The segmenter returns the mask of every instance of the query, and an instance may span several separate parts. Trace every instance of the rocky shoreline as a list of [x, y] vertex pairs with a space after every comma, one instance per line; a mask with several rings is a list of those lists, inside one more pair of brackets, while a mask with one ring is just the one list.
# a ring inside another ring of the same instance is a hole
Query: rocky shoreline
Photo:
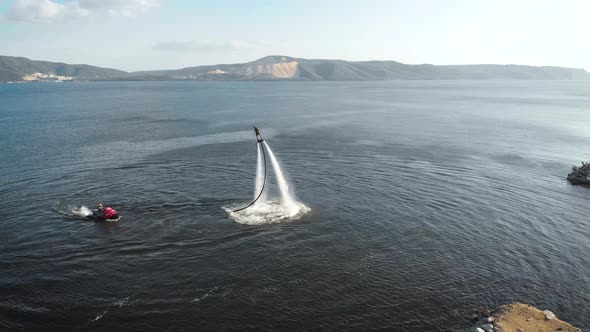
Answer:
[[523, 303], [513, 303], [498, 307], [497, 309], [490, 311], [483, 309], [474, 314], [474, 318], [477, 322], [474, 327], [460, 332], [552, 332], [556, 331], [569, 332], [582, 332], [582, 330], [573, 326], [572, 325], [557, 318], [554, 313], [548, 310], [541, 310]]
[[568, 174], [567, 179], [571, 184], [577, 185], [590, 186], [590, 163], [582, 162], [582, 166], [579, 167], [575, 166], [572, 167], [572, 172]]

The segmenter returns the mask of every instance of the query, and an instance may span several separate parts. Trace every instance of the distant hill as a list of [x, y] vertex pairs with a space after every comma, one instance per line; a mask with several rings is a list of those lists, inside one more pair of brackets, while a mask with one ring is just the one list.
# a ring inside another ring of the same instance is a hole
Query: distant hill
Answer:
[[268, 56], [249, 63], [190, 67], [176, 70], [148, 71], [129, 73], [130, 78], [149, 80], [171, 79], [179, 80], [309, 80], [350, 81], [408, 79], [553, 79], [569, 80], [590, 79], [590, 73], [582, 69], [577, 69], [558, 67], [541, 67], [514, 65], [459, 65], [455, 66], [415, 65], [409, 65], [393, 61], [369, 61], [355, 62], [339, 60], [322, 60], [295, 58], [284, 56]]
[[517, 79], [556, 80], [583, 80], [590, 79], [590, 74], [586, 70], [560, 67], [541, 67], [517, 65], [467, 65], [439, 66], [427, 64], [417, 65], [410, 65], [392, 61], [359, 61], [327, 60], [294, 58], [286, 56], [268, 56], [252, 62], [237, 64], [225, 64], [190, 67], [172, 70], [139, 71], [130, 73], [123, 71], [86, 65], [72, 65], [41, 61], [35, 61], [25, 58], [0, 56], [0, 81], [11, 81], [34, 80], [42, 76], [38, 75], [31, 77], [33, 73], [49, 74], [66, 76], [74, 80], [280, 80], [345, 81], [433, 79]]
[[23, 77], [37, 73], [46, 74], [52, 74], [56, 76], [70, 77], [76, 80], [104, 80], [127, 75], [127, 72], [108, 68], [104, 68], [87, 65], [73, 65], [69, 64], [43, 61], [36, 61], [21, 57], [0, 56], [0, 82], [15, 81], [24, 81]]

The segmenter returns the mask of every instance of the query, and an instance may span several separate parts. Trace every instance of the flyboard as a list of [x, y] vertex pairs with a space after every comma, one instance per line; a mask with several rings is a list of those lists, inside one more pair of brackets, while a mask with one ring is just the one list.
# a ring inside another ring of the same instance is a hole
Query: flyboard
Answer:
[[264, 147], [262, 145], [263, 139], [261, 136], [260, 130], [258, 127], [254, 126], [254, 130], [257, 140], [257, 144], [260, 144], [262, 152], [264, 168], [264, 175], [263, 179], [262, 186], [259, 193], [253, 201], [247, 205], [241, 208], [231, 211], [234, 212], [238, 212], [246, 209], [255, 204], [263, 194], [265, 187], [267, 175], [266, 158]]

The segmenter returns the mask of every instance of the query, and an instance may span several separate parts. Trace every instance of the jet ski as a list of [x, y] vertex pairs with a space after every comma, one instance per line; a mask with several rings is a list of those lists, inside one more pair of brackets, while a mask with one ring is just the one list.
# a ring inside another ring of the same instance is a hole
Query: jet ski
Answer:
[[118, 218], [108, 219], [103, 219], [98, 212], [99, 211], [93, 211], [93, 213], [85, 217], [91, 219], [92, 219], [98, 222], [116, 222], [120, 220], [121, 218], [121, 216], [116, 217]]

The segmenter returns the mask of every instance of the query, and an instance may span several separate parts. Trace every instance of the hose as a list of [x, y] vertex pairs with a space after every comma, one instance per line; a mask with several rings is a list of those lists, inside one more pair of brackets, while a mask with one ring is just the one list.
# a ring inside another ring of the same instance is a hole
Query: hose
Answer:
[[260, 146], [262, 150], [263, 159], [264, 167], [264, 171], [263, 184], [259, 194], [257, 196], [251, 203], [246, 206], [232, 211], [233, 212], [238, 212], [250, 207], [251, 206], [256, 203], [263, 193], [265, 188], [267, 173], [266, 159], [264, 145], [262, 144], [263, 140], [259, 140], [258, 143]]

